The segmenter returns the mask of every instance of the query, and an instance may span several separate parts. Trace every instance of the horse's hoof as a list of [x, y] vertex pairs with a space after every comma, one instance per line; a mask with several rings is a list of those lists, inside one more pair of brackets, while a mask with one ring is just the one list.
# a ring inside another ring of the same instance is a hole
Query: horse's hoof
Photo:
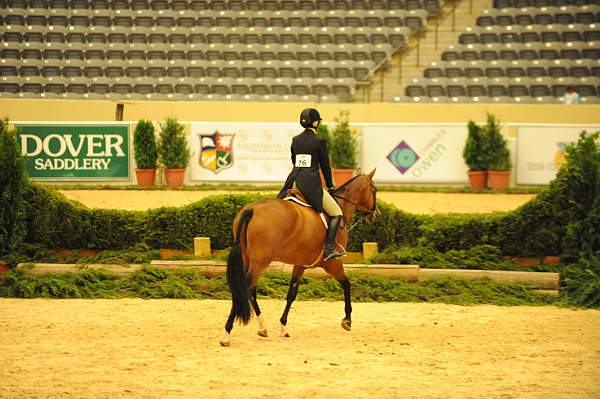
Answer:
[[225, 347], [230, 345], [230, 341], [227, 341], [221, 340], [220, 343], [221, 346]]
[[290, 336], [285, 325], [281, 325], [280, 337], [284, 337], [289, 338]]
[[345, 330], [350, 331], [351, 329], [351, 321], [346, 319], [343, 319], [341, 323], [341, 325]]
[[264, 330], [260, 330], [258, 331], [258, 335], [262, 337], [268, 337], [268, 332], [265, 328]]

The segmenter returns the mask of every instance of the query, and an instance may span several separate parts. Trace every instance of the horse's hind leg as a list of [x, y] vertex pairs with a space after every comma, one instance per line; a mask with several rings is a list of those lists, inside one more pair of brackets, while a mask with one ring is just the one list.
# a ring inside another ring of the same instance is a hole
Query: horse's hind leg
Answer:
[[298, 290], [300, 280], [304, 272], [305, 268], [299, 265], [295, 265], [293, 271], [291, 280], [286, 299], [287, 301], [286, 306], [280, 320], [281, 326], [280, 336], [284, 337], [288, 337], [290, 336], [287, 329], [287, 320], [288, 314], [292, 304], [296, 297]]
[[257, 302], [257, 290], [255, 285], [251, 290], [251, 297], [252, 305], [255, 311], [259, 324], [258, 335], [264, 337], [268, 337], [268, 333], [264, 319], [264, 316], [261, 311]]
[[235, 316], [233, 305], [225, 326], [225, 333], [223, 337], [220, 342], [221, 346], [229, 346], [230, 344], [230, 334], [233, 327]]
[[268, 333], [265, 322], [264, 317], [261, 311], [257, 301], [257, 292], [256, 285], [261, 275], [263, 270], [268, 266], [269, 262], [266, 262], [266, 265], [255, 263], [253, 263], [252, 268], [252, 273], [250, 279], [250, 290], [251, 296], [250, 298], [251, 304], [254, 309], [259, 325], [258, 331], [258, 335], [264, 337], [268, 337]]
[[352, 311], [350, 287], [350, 283], [345, 273], [342, 262], [336, 259], [336, 260], [330, 262], [326, 262], [323, 266], [326, 271], [340, 283], [342, 287], [344, 292], [345, 310], [345, 316], [341, 323], [342, 327], [346, 330], [351, 331], [351, 315]]

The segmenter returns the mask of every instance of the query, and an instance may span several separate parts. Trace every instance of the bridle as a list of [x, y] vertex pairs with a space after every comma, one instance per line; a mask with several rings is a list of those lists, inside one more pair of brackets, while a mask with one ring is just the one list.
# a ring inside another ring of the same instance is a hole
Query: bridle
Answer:
[[[337, 194], [336, 193], [345, 189], [352, 181], [361, 176], [366, 176], [364, 175], [359, 175], [354, 177], [335, 190], [332, 197], [338, 198], [351, 204], [357, 209], [370, 217], [371, 221], [374, 221], [379, 212], [376, 201], [376, 189], [373, 183], [370, 179], [368, 181], [370, 185], [373, 196], [373, 209], [369, 209], [344, 196]], [[357, 220], [348, 230], [349, 232], [358, 222]], [[345, 220], [346, 226], [348, 222]]]

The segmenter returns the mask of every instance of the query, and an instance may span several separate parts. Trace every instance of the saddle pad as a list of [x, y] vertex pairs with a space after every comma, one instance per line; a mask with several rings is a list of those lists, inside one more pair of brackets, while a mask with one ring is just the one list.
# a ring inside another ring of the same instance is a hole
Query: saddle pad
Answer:
[[[311, 207], [308, 203], [304, 202], [298, 198], [294, 196], [290, 196], [283, 198], [283, 200], [290, 201], [305, 207]], [[326, 230], [327, 230], [328, 226], [327, 222], [323, 213], [320, 213], [319, 215], [323, 223]], [[290, 194], [290, 192], [287, 193]]]

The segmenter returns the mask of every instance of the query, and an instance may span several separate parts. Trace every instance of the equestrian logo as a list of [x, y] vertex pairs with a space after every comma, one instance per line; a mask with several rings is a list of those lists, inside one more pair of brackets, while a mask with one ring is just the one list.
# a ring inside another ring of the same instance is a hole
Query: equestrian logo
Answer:
[[205, 135], [199, 134], [201, 149], [199, 162], [201, 167], [211, 170], [216, 174], [222, 170], [231, 167], [233, 164], [233, 140], [236, 134], [223, 134], [218, 131], [211, 135]]
[[387, 158], [401, 174], [406, 173], [420, 158], [418, 154], [403, 140], [387, 155]]

